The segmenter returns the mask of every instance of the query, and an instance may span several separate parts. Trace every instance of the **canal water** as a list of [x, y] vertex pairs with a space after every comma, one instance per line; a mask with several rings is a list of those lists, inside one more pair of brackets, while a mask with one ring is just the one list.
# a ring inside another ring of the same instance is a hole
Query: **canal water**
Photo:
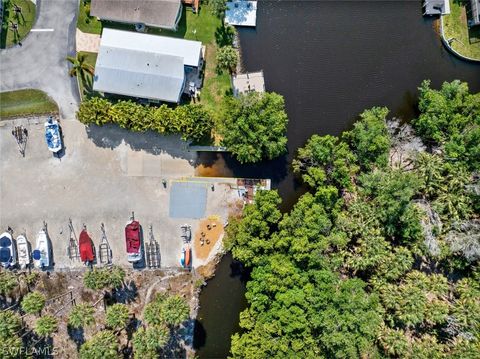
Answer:
[[[303, 1], [258, 1], [257, 24], [255, 29], [245, 28], [239, 29], [243, 66], [246, 71], [264, 70], [267, 91], [274, 91], [284, 95], [289, 118], [288, 135], [288, 154], [276, 160], [248, 166], [242, 165], [227, 155], [202, 153], [196, 175], [271, 178], [283, 199], [283, 209], [288, 210], [305, 189], [291, 175], [290, 165], [296, 151], [314, 133], [336, 135], [349, 128], [362, 110], [374, 106], [388, 106], [391, 115], [408, 120], [415, 116], [417, 89], [423, 79], [431, 79], [433, 87], [439, 87], [442, 82], [457, 79], [468, 82], [472, 91], [480, 92], [480, 66], [457, 59], [444, 48], [437, 33], [434, 20], [422, 18], [421, 1], [385, 1], [379, 0], [361, 1]], [[238, 313], [245, 308], [244, 285], [230, 272], [231, 257], [225, 257], [218, 269], [217, 275], [201, 293], [199, 319], [203, 335], [198, 353], [201, 358], [222, 358], [228, 355], [231, 335], [238, 327]]]

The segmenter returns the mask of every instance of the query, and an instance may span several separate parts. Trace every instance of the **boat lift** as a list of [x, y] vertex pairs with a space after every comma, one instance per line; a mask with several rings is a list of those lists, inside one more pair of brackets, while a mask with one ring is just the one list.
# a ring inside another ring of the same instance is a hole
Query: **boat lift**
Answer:
[[108, 265], [112, 263], [112, 251], [107, 238], [105, 231], [104, 223], [101, 223], [101, 230], [102, 234], [101, 241], [99, 245], [99, 257], [100, 263], [104, 265]]
[[27, 144], [28, 134], [28, 130], [22, 125], [17, 125], [19, 126], [14, 126], [12, 130], [12, 134], [15, 138], [21, 155], [25, 158], [26, 142]]
[[79, 250], [78, 245], [78, 241], [76, 237], [74, 229], [71, 218], [69, 218], [69, 244], [67, 250], [68, 257], [72, 260], [77, 260], [77, 262], [80, 258]]
[[146, 245], [146, 254], [147, 266], [150, 268], [160, 268], [161, 261], [160, 260], [160, 250], [158, 242], [154, 238], [152, 225], [150, 225], [149, 228], [149, 241]]

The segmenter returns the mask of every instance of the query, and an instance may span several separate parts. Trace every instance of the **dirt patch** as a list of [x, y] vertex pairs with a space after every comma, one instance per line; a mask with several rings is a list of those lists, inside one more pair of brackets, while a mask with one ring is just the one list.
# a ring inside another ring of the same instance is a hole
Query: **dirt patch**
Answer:
[[194, 239], [194, 246], [195, 254], [198, 259], [204, 260], [208, 258], [211, 252], [218, 240], [222, 238], [224, 231], [223, 226], [218, 217], [212, 217], [200, 221], [199, 227], [195, 234]]

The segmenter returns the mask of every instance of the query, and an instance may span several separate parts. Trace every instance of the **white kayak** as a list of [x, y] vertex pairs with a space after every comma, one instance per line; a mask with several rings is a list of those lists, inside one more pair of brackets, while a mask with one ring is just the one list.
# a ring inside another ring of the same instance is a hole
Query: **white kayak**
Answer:
[[11, 235], [9, 232], [5, 232], [0, 235], [0, 263], [2, 267], [7, 268], [12, 267], [16, 265], [16, 251], [15, 244]]
[[34, 266], [37, 268], [44, 268], [50, 266], [50, 245], [48, 240], [46, 231], [43, 229], [38, 232], [36, 242], [36, 246], [35, 250], [33, 250], [32, 254]]
[[31, 262], [30, 250], [30, 246], [29, 243], [24, 235], [19, 235], [16, 240], [17, 244], [18, 256], [18, 263], [20, 267], [20, 269], [25, 269], [29, 267]]

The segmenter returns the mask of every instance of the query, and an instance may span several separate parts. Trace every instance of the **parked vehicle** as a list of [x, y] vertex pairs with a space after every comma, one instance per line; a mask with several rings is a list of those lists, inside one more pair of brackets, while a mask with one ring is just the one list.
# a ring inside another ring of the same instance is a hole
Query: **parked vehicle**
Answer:
[[17, 262], [16, 249], [14, 241], [10, 232], [5, 232], [0, 235], [0, 262], [1, 266], [5, 268], [9, 268], [15, 266]]
[[63, 146], [61, 137], [60, 128], [57, 120], [50, 116], [44, 125], [45, 129], [45, 138], [48, 148], [51, 152], [56, 153], [61, 150]]
[[35, 267], [43, 269], [43, 268], [50, 267], [51, 263], [51, 252], [50, 243], [47, 235], [46, 226], [44, 223], [44, 228], [41, 229], [38, 234], [36, 240], [36, 246], [32, 253], [33, 262]]
[[93, 244], [91, 237], [89, 236], [85, 226], [84, 227], [80, 234], [79, 239], [79, 249], [81, 261], [85, 263], [87, 265], [92, 265], [95, 258]]
[[20, 235], [16, 238], [18, 253], [18, 263], [20, 267], [20, 269], [25, 269], [29, 267], [31, 263], [30, 247], [29, 243], [24, 235]]
[[182, 248], [182, 254], [181, 261], [180, 261], [183, 268], [191, 268], [191, 250], [190, 246], [187, 245]]
[[134, 215], [132, 212], [132, 217], [127, 223], [125, 230], [126, 243], [127, 259], [129, 262], [134, 263], [140, 261], [142, 258], [142, 253], [140, 233], [141, 229], [139, 222], [134, 219]]

